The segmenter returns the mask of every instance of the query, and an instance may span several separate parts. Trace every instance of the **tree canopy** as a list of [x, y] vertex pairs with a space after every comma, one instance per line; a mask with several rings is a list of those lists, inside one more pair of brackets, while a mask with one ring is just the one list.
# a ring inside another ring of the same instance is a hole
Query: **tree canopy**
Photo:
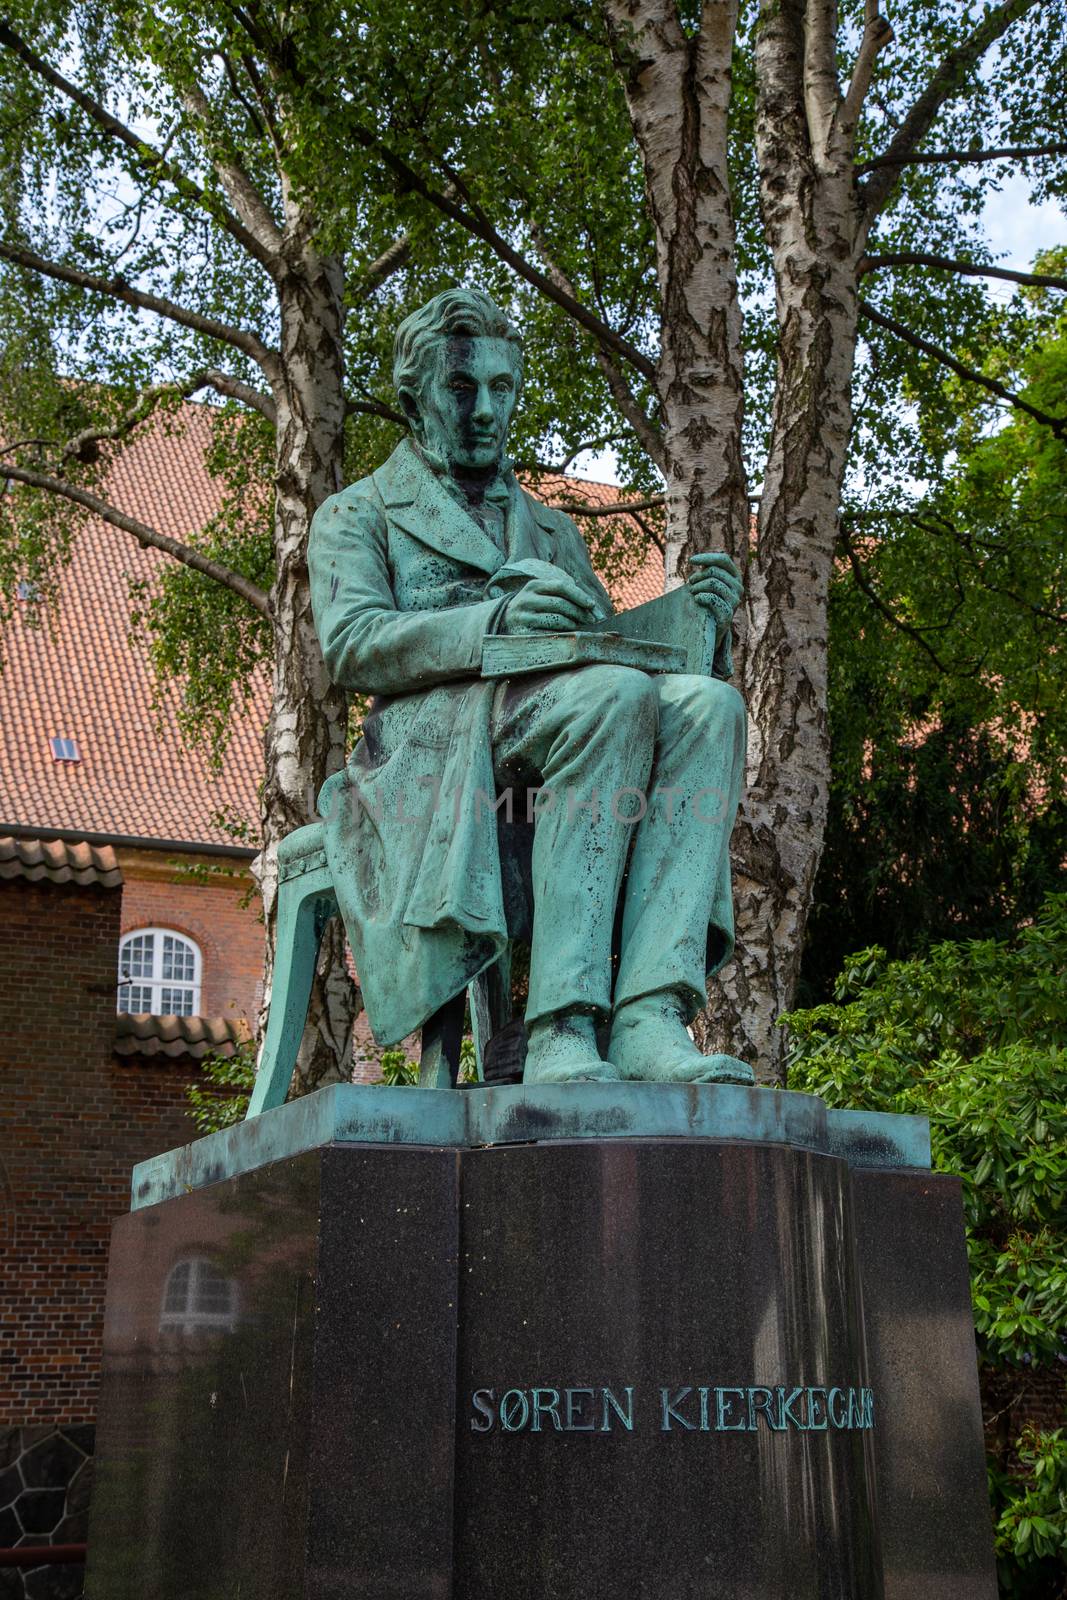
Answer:
[[[448, 282], [479, 279], [524, 324], [531, 376], [515, 450], [522, 464], [565, 464], [584, 446], [615, 449], [625, 489], [649, 509], [670, 582], [694, 551], [724, 546], [748, 567], [736, 661], [750, 711], [749, 786], [737, 835], [739, 957], [716, 999], [722, 1035], [777, 1073], [775, 1016], [792, 999], [830, 799], [827, 608], [836, 567], [873, 516], [955, 516], [957, 560], [996, 582], [999, 557], [977, 538], [978, 510], [921, 487], [992, 428], [989, 407], [1027, 419], [1038, 438], [1062, 442], [1065, 408], [1021, 363], [987, 284], [1018, 273], [996, 266], [983, 229], [983, 201], [1009, 173], [1040, 199], [1062, 200], [1066, 166], [1062, 12], [1035, 0], [926, 0], [883, 14], [873, 0], [525, 0], [416, 10], [385, 0], [298, 7], [169, 0], [153, 9], [126, 0], [13, 0], [0, 20], [0, 365], [5, 376], [3, 577], [34, 576], [47, 588], [72, 534], [72, 507], [106, 516], [120, 532], [167, 549], [178, 567], [141, 609], [160, 639], [161, 661], [193, 674], [192, 712], [216, 735], [225, 730], [228, 692], [259, 663], [272, 671], [275, 707], [265, 749], [264, 832], [267, 844], [306, 818], [308, 793], [344, 758], [344, 698], [324, 678], [306, 599], [306, 526], [316, 504], [344, 478], [366, 470], [400, 434], [389, 390], [389, 334], [405, 310]], [[132, 508], [100, 505], [107, 457], [141, 420], [182, 397], [214, 393], [220, 405], [214, 461], [229, 485], [217, 524], [165, 543]], [[901, 593], [918, 536], [879, 536], [879, 563], [849, 565], [856, 594], [835, 599], [835, 620], [893, 628], [873, 579]], [[927, 556], [906, 582], [931, 602], [912, 637], [936, 648], [933, 590], [956, 561]], [[1062, 261], [1040, 264], [1028, 286], [1048, 296], [1064, 289]]]
[[[842, 561], [833, 591], [830, 708], [834, 756], [830, 819], [809, 938], [806, 978], [816, 992], [824, 991], [848, 953], [876, 939], [898, 957], [944, 937], [998, 937], [1033, 916], [1048, 892], [1063, 880], [1067, 784], [1067, 686], [1063, 641], [1067, 621], [1066, 440], [1027, 412], [1004, 413], [988, 393], [948, 372], [919, 414], [917, 447], [926, 453], [923, 493], [879, 490], [841, 525]], [[988, 306], [980, 350], [983, 372], [1008, 383], [1037, 410], [1067, 412], [1067, 327], [1061, 294], [1028, 286], [1006, 304]], [[1041, 274], [1063, 273], [1067, 255], [1062, 249], [1037, 261]]]

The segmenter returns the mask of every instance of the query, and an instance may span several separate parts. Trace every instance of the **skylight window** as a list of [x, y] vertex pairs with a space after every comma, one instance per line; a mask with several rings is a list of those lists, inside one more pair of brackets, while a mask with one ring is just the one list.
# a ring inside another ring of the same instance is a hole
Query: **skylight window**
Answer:
[[52, 736], [49, 741], [52, 754], [55, 761], [60, 762], [80, 762], [81, 758], [79, 748], [75, 739], [63, 736]]
[[30, 580], [20, 580], [17, 585], [16, 592], [19, 601], [32, 601], [40, 598], [40, 590], [37, 584]]

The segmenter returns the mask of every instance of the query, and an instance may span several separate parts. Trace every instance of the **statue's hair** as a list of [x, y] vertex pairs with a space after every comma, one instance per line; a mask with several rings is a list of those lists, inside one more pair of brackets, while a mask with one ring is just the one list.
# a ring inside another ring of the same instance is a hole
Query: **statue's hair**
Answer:
[[486, 337], [510, 341], [520, 384], [523, 370], [522, 341], [519, 331], [490, 297], [481, 289], [460, 287], [443, 291], [407, 317], [397, 329], [394, 341], [393, 377], [394, 387], [398, 393], [405, 388], [418, 393], [429, 368], [431, 351], [442, 340], [453, 337]]

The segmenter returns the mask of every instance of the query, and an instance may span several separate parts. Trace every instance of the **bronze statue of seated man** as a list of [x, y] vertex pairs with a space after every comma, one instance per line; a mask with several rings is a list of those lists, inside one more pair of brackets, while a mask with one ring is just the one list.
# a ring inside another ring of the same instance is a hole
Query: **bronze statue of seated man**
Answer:
[[[653, 673], [603, 662], [492, 679], [481, 672], [486, 637], [578, 632], [600, 623], [613, 609], [573, 521], [523, 492], [505, 456], [505, 441], [524, 375], [520, 335], [487, 294], [459, 288], [439, 295], [401, 324], [395, 340], [394, 381], [411, 433], [377, 472], [326, 501], [314, 517], [308, 553], [314, 616], [327, 667], [336, 683], [375, 698], [349, 765], [323, 791], [327, 854], [375, 1038], [386, 1045], [410, 1034], [501, 954], [508, 941], [497, 828], [501, 796], [522, 788], [535, 797], [526, 1082], [629, 1079], [752, 1082], [751, 1069], [729, 1057], [701, 1055], [687, 1027], [706, 1000], [706, 978], [729, 958], [734, 940], [728, 849], [743, 767], [746, 714], [728, 674], [730, 623], [741, 594], [741, 575], [725, 554], [696, 556], [687, 584], [717, 628], [714, 674]], [[611, 1019], [605, 1060], [597, 1046], [598, 1022]]]

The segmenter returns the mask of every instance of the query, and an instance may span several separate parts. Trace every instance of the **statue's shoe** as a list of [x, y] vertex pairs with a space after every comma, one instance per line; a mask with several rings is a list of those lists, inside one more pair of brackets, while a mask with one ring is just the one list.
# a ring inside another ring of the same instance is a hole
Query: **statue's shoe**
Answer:
[[753, 1069], [745, 1063], [728, 1055], [718, 1054], [698, 1057], [703, 1064], [703, 1069], [693, 1076], [690, 1072], [691, 1061], [682, 1068], [682, 1076], [673, 1076], [663, 1080], [678, 1082], [720, 1082], [753, 1086], [755, 1082]]
[[523, 1081], [527, 1085], [556, 1084], [589, 1081], [617, 1081], [619, 1076], [612, 1063], [602, 1059], [597, 1048], [595, 1025], [592, 1015], [579, 1012], [563, 1012], [541, 1019], [530, 1026]]
[[623, 1005], [614, 1015], [608, 1049], [609, 1058], [622, 1079], [668, 1083], [697, 1083], [720, 1082], [752, 1086], [755, 1080], [750, 1066], [728, 1055], [702, 1055], [690, 1036], [685, 1021], [685, 1010], [680, 997], [670, 991], [661, 991]]

